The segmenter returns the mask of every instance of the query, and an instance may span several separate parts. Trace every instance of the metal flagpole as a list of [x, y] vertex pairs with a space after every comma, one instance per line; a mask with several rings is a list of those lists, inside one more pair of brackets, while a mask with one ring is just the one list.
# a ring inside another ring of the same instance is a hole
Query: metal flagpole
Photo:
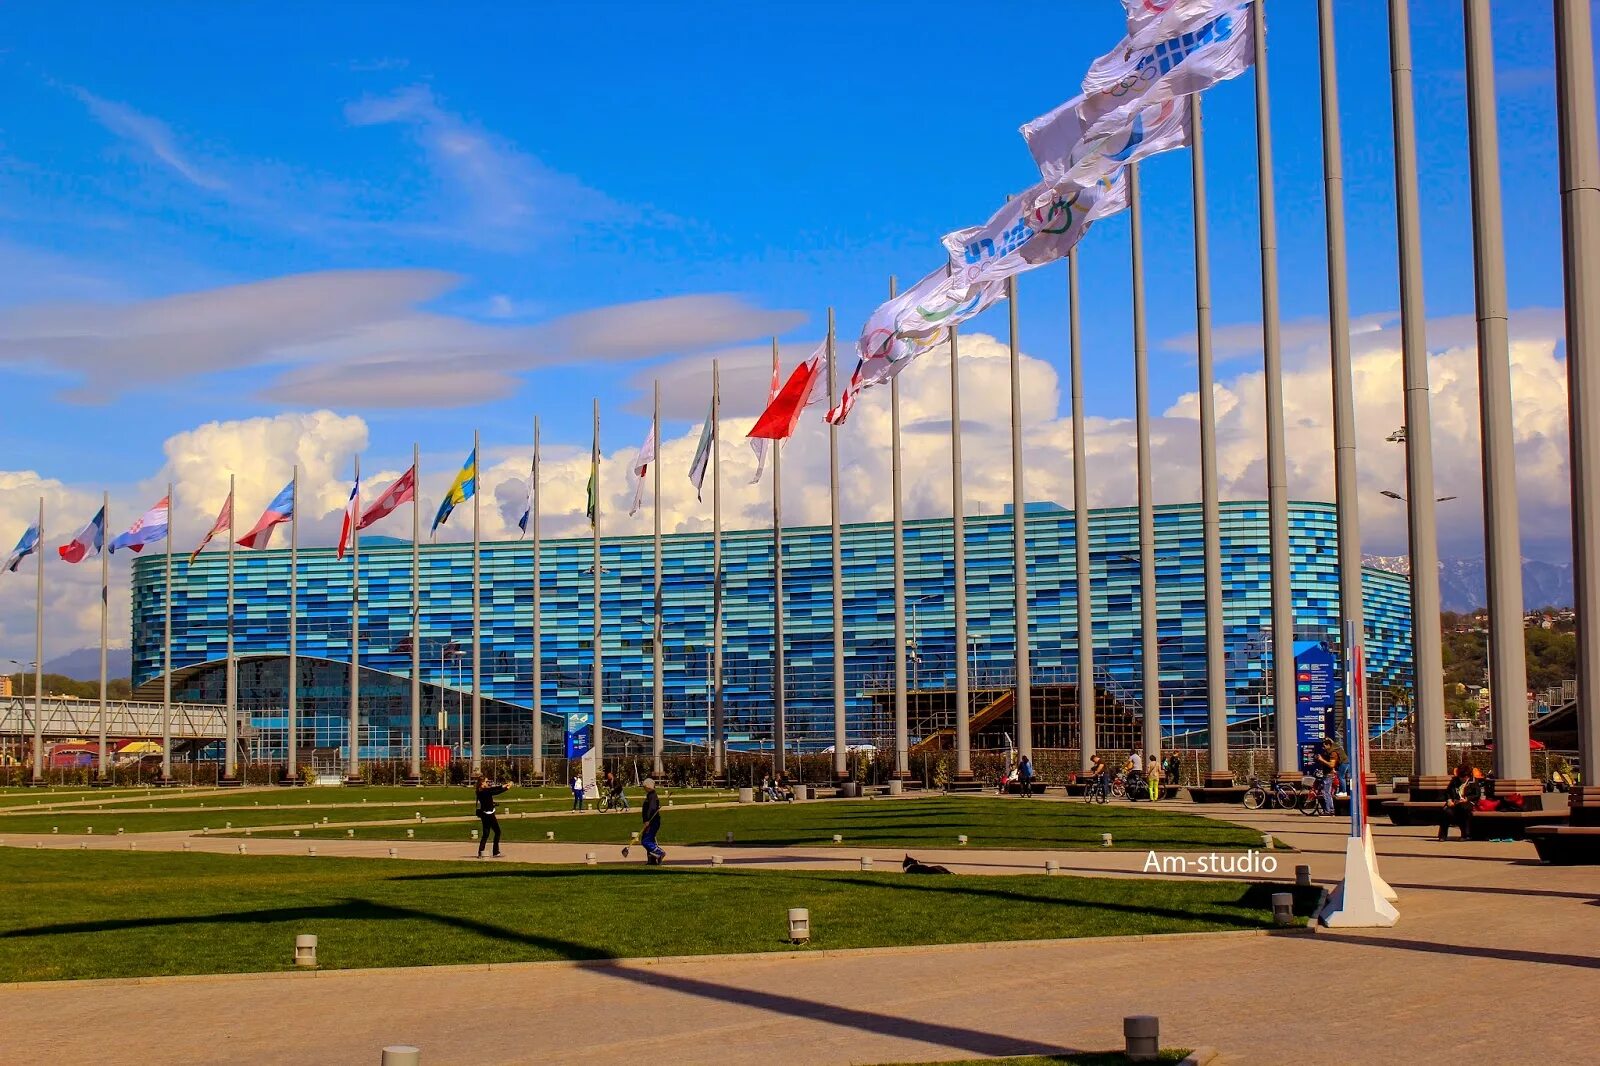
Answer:
[[421, 786], [422, 729], [421, 718], [421, 684], [420, 679], [421, 655], [420, 608], [420, 494], [419, 445], [414, 441], [413, 452], [412, 514], [413, 518], [411, 565], [411, 666], [410, 689], [410, 731], [411, 747], [408, 785]]
[[1527, 740], [1526, 665], [1512, 401], [1510, 379], [1506, 281], [1490, 11], [1487, 0], [1464, 0], [1468, 113], [1476, 284], [1487, 599], [1489, 615], [1489, 665], [1495, 749], [1494, 763], [1499, 788], [1507, 792], [1541, 791], [1543, 785], [1533, 778]]
[[534, 419], [531, 500], [529, 521], [532, 533], [532, 636], [531, 659], [532, 765], [534, 776], [542, 781], [544, 777], [543, 751], [542, 710], [541, 544], [539, 523], [540, 501], [540, 421], [537, 414]]
[[[1088, 772], [1097, 745], [1097, 696], [1095, 683], [1092, 592], [1092, 566], [1090, 554], [1090, 520], [1088, 496], [1079, 294], [1077, 254], [1075, 249], [1068, 254], [1070, 367], [1070, 388], [1072, 411], [1075, 567], [1078, 655], [1077, 699], [1080, 718], [1080, 771]], [[1150, 728], [1148, 719], [1144, 728], [1148, 746]], [[1159, 740], [1159, 716], [1156, 723], [1156, 735]], [[1137, 290], [1142, 301], [1142, 290]]]
[[1032, 757], [1031, 665], [1028, 602], [1025, 489], [1023, 473], [1021, 376], [1015, 277], [1006, 278], [1009, 325], [1013, 510], [1013, 553], [1015, 608], [1015, 709], [1019, 758]]
[[100, 630], [100, 674], [98, 720], [98, 784], [110, 784], [108, 776], [109, 763], [107, 728], [108, 655], [107, 649], [108, 633], [109, 552], [108, 545], [110, 527], [109, 504], [109, 492], [103, 492], [101, 561]]
[[473, 538], [472, 567], [472, 665], [473, 681], [471, 715], [471, 772], [474, 777], [481, 773], [482, 765], [481, 609], [481, 538], [480, 534], [481, 512], [481, 459], [479, 434], [475, 429], [473, 449]]
[[1255, 97], [1263, 321], [1264, 378], [1268, 508], [1270, 621], [1277, 777], [1297, 782], [1302, 778], [1295, 712], [1297, 686], [1293, 653], [1294, 627], [1289, 529], [1285, 425], [1282, 374], [1277, 237], [1270, 115], [1268, 60], [1264, 14], [1260, 3], [1251, 5], [1256, 55]]
[[1582, 785], [1569, 795], [1573, 824], [1596, 825], [1595, 810], [1600, 804], [1600, 643], [1592, 638], [1600, 618], [1600, 558], [1592, 531], [1600, 528], [1600, 489], [1594, 474], [1600, 467], [1600, 430], [1595, 421], [1600, 415], [1600, 381], [1594, 360], [1600, 351], [1600, 280], [1600, 152], [1596, 142], [1596, 96], [1590, 12], [1584, 0], [1555, 0], [1557, 98], [1559, 115], [1565, 295], [1575, 599], [1578, 627], [1577, 693], [1578, 739]]
[[[45, 754], [43, 736], [42, 695], [44, 632], [44, 561], [46, 538], [44, 520], [44, 497], [39, 499], [37, 534], [35, 548], [37, 571], [36, 594], [36, 639], [34, 705], [34, 751], [32, 779], [34, 784], [42, 786], [45, 782], [44, 773]], [[170, 599], [170, 581], [167, 588]]]
[[967, 782], [972, 781], [970, 734], [970, 701], [967, 644], [966, 577], [964, 517], [964, 490], [961, 445], [960, 382], [957, 326], [953, 324], [949, 330], [952, 445], [952, 555], [954, 598], [953, 614], [955, 657], [955, 705], [956, 781]]
[[1395, 157], [1402, 358], [1405, 387], [1404, 445], [1407, 463], [1407, 505], [1413, 651], [1415, 773], [1411, 788], [1442, 792], [1448, 785], [1449, 769], [1447, 765], [1435, 493], [1419, 206], [1420, 199], [1413, 95], [1412, 60], [1408, 0], [1389, 0], [1389, 16]]
[[[833, 774], [835, 781], [848, 780], [846, 705], [844, 621], [842, 575], [842, 539], [838, 483], [839, 469], [837, 426], [829, 423], [831, 545], [833, 612], [833, 689], [834, 739]], [[826, 345], [828, 401], [830, 411], [836, 400], [835, 343], [834, 310], [829, 307]]]
[[713, 521], [713, 651], [712, 655], [713, 719], [713, 759], [714, 775], [719, 781], [724, 771], [725, 735], [723, 666], [722, 543], [721, 493], [720, 488], [720, 385], [718, 361], [713, 359], [712, 433]]
[[237, 720], [237, 671], [235, 659], [234, 612], [235, 578], [235, 499], [236, 475], [230, 474], [227, 559], [226, 564], [227, 574], [226, 611], [227, 616], [225, 682], [226, 747], [223, 779], [230, 784], [238, 781], [237, 750], [238, 743]]
[[592, 486], [592, 607], [592, 662], [593, 742], [597, 764], [604, 769], [602, 624], [601, 607], [602, 568], [601, 563], [600, 508], [601, 493], [599, 464], [600, 460], [599, 429], [600, 419], [598, 398], [593, 402], [593, 427], [591, 472]]
[[[894, 778], [909, 779], [906, 615], [904, 541], [902, 486], [902, 458], [898, 374], [890, 377], [892, 526], [893, 544], [894, 653]], [[889, 296], [892, 300], [896, 293], [896, 279], [891, 276], [889, 283]]]
[[1149, 732], [1152, 715], [1159, 733], [1161, 713], [1159, 642], [1155, 565], [1156, 551], [1154, 527], [1148, 384], [1148, 354], [1146, 333], [1142, 244], [1142, 214], [1137, 165], [1129, 165], [1127, 180], [1129, 206], [1134, 319], [1134, 361], [1136, 416], [1137, 514], [1140, 576], [1141, 688], [1144, 729]]
[[1213, 369], [1211, 289], [1203, 120], [1199, 94], [1188, 97], [1192, 143], [1191, 151], [1198, 357], [1198, 381], [1200, 432], [1205, 649], [1209, 746], [1209, 777], [1231, 785], [1227, 737], [1228, 721], [1225, 631], [1222, 584], [1220, 518]]
[[661, 473], [660, 392], [658, 379], [654, 384], [654, 397], [652, 433], [655, 454], [652, 458], [653, 476], [653, 579], [652, 678], [652, 737], [653, 771], [658, 777], [664, 775], [663, 755], [665, 738], [664, 726], [663, 643], [663, 599], [660, 495], [661, 489]]
[[171, 757], [172, 735], [171, 727], [172, 611], [171, 607], [172, 589], [172, 560], [171, 556], [172, 526], [174, 521], [173, 486], [169, 481], [167, 494], [168, 510], [165, 545], [164, 573], [165, 577], [163, 650], [164, 654], [162, 723], [163, 729], [162, 784], [172, 784], [174, 780], [171, 770]]
[[360, 567], [358, 522], [360, 513], [360, 468], [359, 455], [354, 458], [355, 482], [350, 547], [351, 555], [351, 658], [349, 677], [349, 696], [348, 727], [350, 748], [347, 765], [346, 785], [361, 785], [359, 760], [360, 640]]
[[297, 608], [298, 564], [298, 515], [300, 508], [298, 492], [298, 464], [292, 467], [290, 532], [289, 639], [286, 721], [286, 771], [282, 783], [292, 785], [297, 782], [297, 712], [298, 690]]
[[[774, 776], [784, 772], [786, 761], [786, 688], [785, 683], [783, 549], [782, 526], [781, 453], [783, 440], [772, 441], [773, 529], [774, 576], [774, 727]], [[778, 342], [775, 336], [772, 341], [772, 356], [775, 377], [779, 365]]]

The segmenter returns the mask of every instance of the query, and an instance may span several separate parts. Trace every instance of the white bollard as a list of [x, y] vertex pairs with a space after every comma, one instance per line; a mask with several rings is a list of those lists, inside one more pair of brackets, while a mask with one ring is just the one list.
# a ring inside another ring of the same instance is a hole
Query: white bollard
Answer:
[[117, 835], [121, 836], [124, 834], [124, 830], [121, 826], [117, 830]]
[[1262, 844], [1262, 848], [1270, 850], [1274, 846], [1272, 833], [1262, 833], [1261, 836]]
[[314, 844], [308, 847], [307, 855], [311, 857], [315, 857], [317, 853]]
[[87, 850], [87, 842], [80, 842], [79, 846], [80, 850]]
[[129, 841], [129, 850], [133, 851], [137, 849], [137, 841]]
[[1113, 835], [1109, 833], [1104, 833], [1102, 836], [1102, 847], [1109, 847], [1113, 846]]
[[389, 857], [394, 858], [398, 857], [398, 852], [396, 848], [392, 847], [388, 849], [388, 853]]
[[293, 837], [299, 838], [301, 834], [299, 830], [293, 830]]
[[317, 951], [318, 939], [316, 935], [306, 934], [300, 934], [295, 937], [294, 960], [297, 967], [315, 967], [317, 963]]
[[726, 832], [725, 833], [725, 844], [732, 845], [734, 842], [734, 834], [731, 830]]
[[712, 865], [719, 866], [723, 864], [723, 857], [714, 853], [711, 857]]
[[418, 1048], [406, 1045], [395, 1045], [383, 1048], [381, 1056], [380, 1066], [421, 1066], [420, 1053]]
[[1047, 860], [1045, 863], [1045, 870], [1048, 875], [1055, 875], [1059, 873], [1059, 864], [1057, 860]]
[[873, 859], [869, 856], [863, 856], [860, 860], [860, 871], [871, 871], [873, 868]]
[[86, 835], [93, 835], [94, 829], [91, 825], [86, 828]]
[[1125, 1053], [1129, 1060], [1135, 1062], [1156, 1061], [1159, 1057], [1159, 1020], [1156, 1016], [1141, 1015], [1124, 1017]]
[[968, 841], [968, 836], [964, 834], [958, 836], [958, 843], [961, 847], [967, 845]]
[[59, 833], [59, 827], [53, 826], [52, 829], [52, 835]]
[[1311, 876], [1311, 871], [1309, 865], [1302, 864], [1296, 866], [1295, 870], [1296, 878], [1296, 885], [1302, 887], [1310, 887], [1312, 883]]
[[585, 852], [585, 864], [591, 866], [596, 865], [597, 861], [596, 853], [592, 852]]
[[1275, 893], [1271, 896], [1274, 924], [1281, 927], [1292, 924], [1293, 918], [1293, 895], [1289, 893]]
[[424, 819], [420, 811], [417, 812], [414, 812], [416, 820], [420, 823]]
[[805, 908], [789, 908], [788, 913], [788, 922], [789, 940], [793, 943], [805, 943], [809, 941], [811, 932], [810, 928], [809, 911]]
[[841, 834], [834, 834], [832, 838], [834, 843], [842, 843], [843, 838]]
[[474, 841], [478, 840], [479, 836], [479, 830], [475, 829], [470, 831], [470, 838]]
[[237, 848], [238, 854], [242, 855], [247, 853], [247, 849], [245, 844], [241, 842]]
[[548, 842], [555, 840], [555, 835], [554, 831], [547, 831], [545, 835]]
[[406, 835], [407, 839], [414, 839], [414, 829], [407, 828]]
[[232, 826], [230, 821], [225, 823], [225, 829], [231, 830]]
[[636, 831], [630, 833], [630, 843], [638, 843], [640, 839], [640, 832]]

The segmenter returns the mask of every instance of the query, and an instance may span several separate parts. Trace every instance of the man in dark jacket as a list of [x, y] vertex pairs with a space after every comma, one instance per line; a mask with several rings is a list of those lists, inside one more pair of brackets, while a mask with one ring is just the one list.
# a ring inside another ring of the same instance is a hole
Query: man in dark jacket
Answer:
[[1446, 798], [1441, 816], [1438, 840], [1443, 841], [1448, 839], [1448, 830], [1453, 825], [1460, 829], [1462, 839], [1469, 839], [1472, 811], [1482, 793], [1470, 766], [1463, 764], [1458, 767], [1448, 786]]
[[507, 791], [510, 786], [496, 785], [488, 775], [482, 775], [478, 780], [476, 788], [476, 812], [481, 824], [481, 830], [479, 838], [478, 857], [482, 857], [484, 849], [492, 832], [494, 840], [493, 857], [500, 857], [501, 829], [497, 818], [495, 797]]
[[647, 778], [643, 783], [646, 793], [642, 809], [643, 828], [640, 843], [647, 853], [647, 865], [659, 865], [663, 863], [666, 854], [656, 841], [661, 822], [660, 810], [661, 806], [656, 790], [656, 784], [653, 778]]

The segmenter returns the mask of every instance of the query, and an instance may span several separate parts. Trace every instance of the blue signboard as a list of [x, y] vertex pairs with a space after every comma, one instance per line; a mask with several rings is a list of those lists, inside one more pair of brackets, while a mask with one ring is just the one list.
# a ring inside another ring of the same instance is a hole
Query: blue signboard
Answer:
[[1311, 765], [1315, 749], [1323, 738], [1334, 734], [1334, 716], [1339, 710], [1339, 688], [1338, 657], [1326, 641], [1296, 641], [1295, 646], [1296, 700], [1296, 734], [1303, 769]]
[[582, 758], [593, 746], [593, 712], [584, 711], [566, 713], [565, 738], [565, 752], [568, 759]]

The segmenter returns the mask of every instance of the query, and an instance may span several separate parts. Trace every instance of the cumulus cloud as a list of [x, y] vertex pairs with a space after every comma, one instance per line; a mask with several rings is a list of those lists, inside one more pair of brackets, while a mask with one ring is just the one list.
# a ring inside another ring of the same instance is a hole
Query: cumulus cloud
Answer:
[[[454, 276], [429, 269], [321, 271], [131, 303], [76, 302], [28, 306], [0, 311], [0, 364], [32, 364], [62, 374], [75, 382], [66, 398], [80, 402], [109, 402], [130, 389], [243, 368], [273, 366], [280, 372], [261, 392], [270, 402], [376, 408], [472, 404], [503, 396], [515, 386], [514, 374], [542, 365], [635, 359], [649, 355], [699, 351], [789, 329], [805, 319], [799, 312], [765, 310], [726, 293], [675, 296], [592, 309], [525, 326], [489, 325], [420, 309], [455, 285]], [[445, 364], [466, 369], [442, 373]]]

